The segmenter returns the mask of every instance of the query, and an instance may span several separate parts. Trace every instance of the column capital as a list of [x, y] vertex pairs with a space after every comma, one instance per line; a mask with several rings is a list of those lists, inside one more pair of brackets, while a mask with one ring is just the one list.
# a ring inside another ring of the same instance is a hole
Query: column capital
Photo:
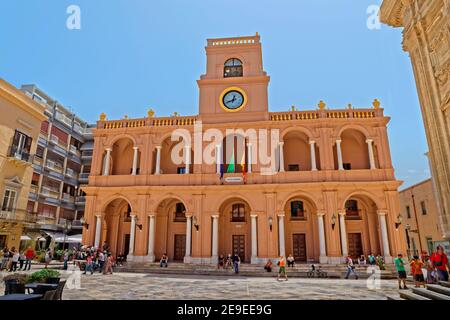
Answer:
[[102, 218], [103, 214], [102, 213], [99, 213], [95, 214], [95, 216], [98, 220], [98, 218]]
[[148, 217], [153, 218], [157, 217], [156, 216], [156, 213], [154, 212], [150, 212], [149, 214], [148, 212]]
[[160, 150], [161, 148], [162, 150], [162, 146], [161, 145], [157, 145], [156, 147], [155, 145], [155, 148]]
[[367, 144], [372, 143], [373, 143], [373, 139], [366, 139], [366, 143], [369, 143]]
[[212, 217], [210, 218], [217, 219], [219, 218], [219, 214], [214, 214], [210, 216]]
[[112, 148], [111, 147], [107, 147], [106, 146], [105, 151], [110, 152], [112, 151]]
[[284, 141], [280, 141], [278, 142], [279, 146], [283, 146], [284, 145]]
[[384, 210], [377, 210], [377, 215], [380, 216], [386, 216], [387, 214], [388, 213]]
[[346, 210], [338, 210], [338, 215], [341, 216], [345, 216], [346, 214]]
[[255, 219], [259, 216], [257, 214], [250, 214], [250, 217]]
[[187, 219], [191, 219], [193, 217], [193, 213], [189, 213], [187, 212], [186, 211], [185, 216]]
[[134, 151], [135, 150], [138, 150], [140, 148], [137, 146], [133, 146]]
[[311, 145], [316, 143], [316, 141], [314, 140], [310, 140], [309, 143]]
[[340, 144], [342, 142], [341, 138], [337, 138], [339, 139], [336, 139], [336, 143]]
[[316, 215], [317, 213], [317, 217], [318, 216], [322, 217], [326, 215], [325, 211], [317, 211]]
[[186, 149], [190, 149], [191, 147], [191, 145], [185, 145], [184, 148]]

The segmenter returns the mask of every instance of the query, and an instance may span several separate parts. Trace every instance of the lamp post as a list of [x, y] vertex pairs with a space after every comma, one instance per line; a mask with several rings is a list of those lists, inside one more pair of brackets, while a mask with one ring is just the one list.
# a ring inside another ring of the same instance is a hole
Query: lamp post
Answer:
[[63, 251], [65, 248], [66, 241], [67, 235], [67, 233], [71, 230], [72, 226], [72, 223], [71, 222], [66, 220], [63, 226], [64, 237], [63, 246]]

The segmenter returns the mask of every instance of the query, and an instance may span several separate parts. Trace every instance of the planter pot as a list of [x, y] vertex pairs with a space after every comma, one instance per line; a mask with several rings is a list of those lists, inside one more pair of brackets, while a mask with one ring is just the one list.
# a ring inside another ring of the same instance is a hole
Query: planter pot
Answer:
[[48, 278], [46, 279], [46, 283], [51, 284], [59, 284], [60, 280], [60, 278], [55, 277], [53, 278]]
[[15, 280], [8, 280], [6, 281], [5, 282], [5, 295], [11, 294], [22, 293], [24, 294], [25, 292], [25, 284], [17, 283], [17, 281]]

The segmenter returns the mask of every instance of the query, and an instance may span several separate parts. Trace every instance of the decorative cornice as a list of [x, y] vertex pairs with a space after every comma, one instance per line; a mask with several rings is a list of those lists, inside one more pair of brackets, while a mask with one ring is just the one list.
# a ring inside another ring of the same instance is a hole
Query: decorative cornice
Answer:
[[404, 5], [402, 0], [384, 0], [381, 6], [380, 11], [380, 21], [384, 23], [393, 27], [403, 27], [403, 15]]

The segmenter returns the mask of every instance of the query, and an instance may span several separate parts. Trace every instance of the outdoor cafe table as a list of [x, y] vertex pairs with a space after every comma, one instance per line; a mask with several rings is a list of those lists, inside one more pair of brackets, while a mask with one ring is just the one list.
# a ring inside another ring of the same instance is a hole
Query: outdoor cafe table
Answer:
[[10, 294], [8, 295], [0, 296], [0, 301], [20, 301], [35, 300], [39, 300], [43, 297], [42, 296], [41, 294]]
[[29, 283], [31, 284], [26, 284], [25, 287], [28, 291], [29, 292], [30, 288], [34, 292], [36, 291], [38, 287], [43, 289], [44, 292], [51, 290], [56, 290], [58, 286], [58, 284], [39, 283]]

